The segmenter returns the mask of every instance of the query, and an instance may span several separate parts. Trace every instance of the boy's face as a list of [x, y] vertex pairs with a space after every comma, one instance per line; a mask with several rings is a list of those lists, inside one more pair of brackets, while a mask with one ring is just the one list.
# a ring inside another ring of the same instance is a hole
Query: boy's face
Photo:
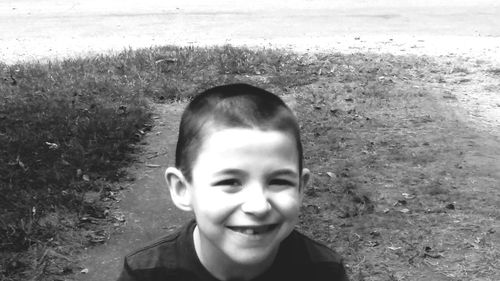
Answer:
[[254, 129], [230, 128], [209, 133], [203, 143], [192, 169], [192, 182], [188, 185], [191, 207], [195, 214], [198, 226], [194, 236], [198, 254], [202, 259], [219, 259], [224, 262], [234, 263], [240, 265], [260, 265], [272, 263], [281, 241], [289, 235], [297, 221], [302, 198], [301, 188], [308, 177], [308, 170], [298, 171], [298, 154], [294, 139], [287, 134], [277, 131], [263, 131]]

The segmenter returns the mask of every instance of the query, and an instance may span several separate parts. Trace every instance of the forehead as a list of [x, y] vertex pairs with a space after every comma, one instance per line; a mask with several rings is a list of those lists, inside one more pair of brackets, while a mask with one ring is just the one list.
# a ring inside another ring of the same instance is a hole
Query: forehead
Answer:
[[231, 153], [246, 151], [249, 152], [253, 150], [266, 150], [271, 151], [280, 150], [285, 150], [289, 153], [292, 152], [296, 158], [297, 152], [295, 137], [290, 133], [278, 130], [263, 130], [255, 128], [219, 128], [213, 127], [205, 131], [199, 148], [198, 155], [206, 153], [215, 154], [222, 154], [227, 155]]

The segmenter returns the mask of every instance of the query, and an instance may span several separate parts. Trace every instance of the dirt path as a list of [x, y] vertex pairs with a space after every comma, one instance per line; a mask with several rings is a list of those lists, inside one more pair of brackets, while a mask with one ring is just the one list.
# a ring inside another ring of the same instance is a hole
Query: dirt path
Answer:
[[177, 134], [177, 128], [182, 110], [183, 104], [176, 104], [166, 105], [155, 105], [155, 128], [145, 136], [137, 162], [129, 169], [131, 176], [136, 179], [130, 183], [121, 194], [122, 197], [112, 212], [113, 216], [122, 216], [125, 220], [124, 225], [119, 226], [110, 238], [104, 245], [88, 249], [83, 258], [83, 264], [88, 270], [88, 274], [82, 274], [77, 276], [79, 280], [115, 280], [121, 268], [124, 255], [141, 245], [156, 238], [172, 229], [176, 228], [188, 219], [190, 215], [176, 209], [171, 201], [163, 179], [163, 173], [166, 167], [173, 164]]

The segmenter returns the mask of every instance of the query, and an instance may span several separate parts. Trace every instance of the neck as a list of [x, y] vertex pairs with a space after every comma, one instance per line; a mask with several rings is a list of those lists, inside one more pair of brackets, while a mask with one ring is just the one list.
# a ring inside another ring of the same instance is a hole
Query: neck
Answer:
[[241, 281], [250, 280], [258, 276], [267, 270], [272, 265], [272, 261], [274, 261], [274, 257], [261, 263], [249, 265], [245, 264], [239, 264], [234, 262], [226, 255], [208, 241], [204, 240], [207, 243], [201, 243], [201, 238], [198, 226], [196, 226], [193, 235], [195, 250], [198, 257], [201, 263], [207, 270], [211, 274], [217, 279], [225, 281]]

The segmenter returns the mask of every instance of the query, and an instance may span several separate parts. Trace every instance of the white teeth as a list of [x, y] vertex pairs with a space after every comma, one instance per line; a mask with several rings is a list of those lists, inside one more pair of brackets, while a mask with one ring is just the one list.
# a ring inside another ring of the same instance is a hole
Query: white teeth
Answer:
[[252, 229], [246, 229], [242, 231], [243, 233], [249, 235], [253, 235], [257, 233]]
[[263, 234], [270, 231], [275, 228], [275, 225], [265, 225], [267, 226], [248, 227], [229, 227], [230, 229], [234, 231], [239, 232], [246, 235], [258, 235]]
[[248, 235], [253, 235], [258, 234], [256, 230], [251, 228], [239, 228], [235, 229], [232, 230]]

